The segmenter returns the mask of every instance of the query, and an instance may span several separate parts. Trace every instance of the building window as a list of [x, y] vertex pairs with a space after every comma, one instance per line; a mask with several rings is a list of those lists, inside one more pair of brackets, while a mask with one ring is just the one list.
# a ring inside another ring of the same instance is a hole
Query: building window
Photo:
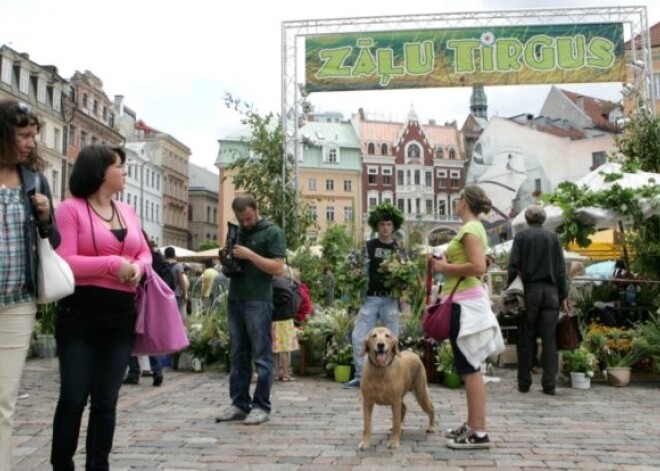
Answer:
[[397, 201], [397, 205], [398, 209], [402, 212], [405, 212], [405, 206], [404, 199], [398, 199]]
[[398, 170], [397, 173], [397, 184], [400, 185], [404, 185], [404, 171], [402, 170]]
[[328, 206], [326, 209], [326, 220], [329, 222], [333, 222], [335, 219], [335, 211], [334, 206]]
[[407, 150], [407, 157], [410, 158], [420, 158], [421, 153], [418, 145], [413, 143], [413, 144], [409, 145], [408, 149]]
[[454, 188], [458, 188], [460, 185], [460, 180], [455, 178], [452, 178], [451, 181], [451, 187]]
[[429, 215], [433, 213], [433, 201], [427, 199], [426, 202], [426, 209], [425, 213]]
[[12, 62], [8, 58], [4, 57], [2, 60], [2, 66], [1, 79], [3, 83], [11, 85], [12, 79]]
[[61, 143], [61, 130], [58, 128], [54, 128], [54, 135], [53, 148], [57, 150], [59, 152], [61, 152], [61, 147], [60, 149]]
[[52, 195], [58, 197], [59, 195], [60, 183], [59, 172], [53, 169], [52, 174], [52, 182], [53, 180]]
[[29, 92], [29, 74], [27, 70], [22, 68], [20, 69], [19, 82], [19, 91], [22, 93], [27, 95]]
[[54, 89], [53, 92], [53, 102], [52, 104], [53, 110], [59, 112], [61, 109], [61, 91], [58, 89]]
[[349, 223], [353, 222], [353, 208], [351, 207], [344, 207], [344, 222]]
[[80, 134], [80, 146], [83, 147], [87, 145], [88, 143], [88, 136], [87, 132], [81, 131]]
[[542, 184], [541, 179], [535, 179], [535, 192], [538, 196], [542, 191]]
[[327, 162], [330, 163], [338, 163], [338, 152], [336, 148], [332, 148], [328, 150], [327, 158]]
[[46, 82], [42, 79], [38, 79], [37, 86], [37, 101], [40, 103], [46, 103]]
[[444, 216], [445, 214], [446, 216], [446, 203], [444, 200], [438, 202], [438, 215]]
[[308, 183], [310, 192], [311, 191], [316, 191], [317, 189], [317, 183], [315, 178], [310, 178]]
[[597, 168], [602, 165], [606, 163], [607, 160], [605, 152], [600, 151], [598, 152], [593, 152], [592, 155], [592, 170]]
[[316, 221], [318, 216], [317, 215], [317, 206], [315, 205], [309, 205], [309, 213], [312, 220]]
[[383, 175], [383, 184], [386, 185], [391, 185], [391, 175]]
[[87, 108], [88, 104], [88, 97], [86, 93], [84, 93], [82, 99], [82, 104], [83, 108]]
[[455, 149], [451, 148], [449, 152], [449, 159], [451, 160], [455, 160], [456, 158], [456, 153]]
[[42, 144], [46, 144], [47, 136], [48, 132], [47, 131], [47, 123], [42, 121], [43, 122], [40, 122], [39, 136], [39, 140]]
[[368, 183], [373, 185], [377, 183], [377, 179], [378, 169], [377, 167], [369, 167], [368, 170]]
[[381, 144], [381, 154], [383, 155], [387, 155], [388, 153], [388, 147], [386, 143], [382, 143], [384, 144]]
[[374, 155], [375, 153], [375, 146], [373, 143], [369, 143], [367, 147], [367, 153], [370, 155]]
[[414, 173], [414, 184], [416, 185], [420, 185], [421, 183], [421, 174], [420, 170], [415, 170]]
[[329, 191], [334, 191], [334, 180], [332, 179], [327, 179], [326, 182], [326, 190]]
[[343, 187], [344, 185], [344, 191], [347, 192], [351, 192], [352, 190], [352, 181], [350, 180], [344, 180]]
[[368, 202], [369, 210], [371, 210], [377, 206], [378, 202], [376, 197], [369, 197]]
[[430, 188], [431, 186], [432, 188], [432, 172], [428, 171], [426, 171], [425, 174], [425, 186]]
[[440, 159], [444, 157], [444, 153], [442, 148], [441, 147], [437, 147], [436, 150], [436, 158]]

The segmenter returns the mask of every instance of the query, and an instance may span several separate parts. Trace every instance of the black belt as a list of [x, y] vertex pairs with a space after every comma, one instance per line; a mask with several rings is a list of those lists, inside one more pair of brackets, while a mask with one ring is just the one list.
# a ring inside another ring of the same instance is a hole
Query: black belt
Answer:
[[368, 290], [366, 294], [368, 295], [366, 296], [385, 297], [390, 297], [390, 293], [389, 293], [386, 291], [370, 291]]

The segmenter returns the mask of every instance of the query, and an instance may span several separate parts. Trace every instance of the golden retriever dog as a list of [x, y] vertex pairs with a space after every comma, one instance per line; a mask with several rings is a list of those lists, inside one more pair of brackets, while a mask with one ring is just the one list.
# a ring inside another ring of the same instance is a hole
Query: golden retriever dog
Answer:
[[398, 340], [389, 329], [382, 327], [377, 327], [371, 330], [364, 342], [362, 355], [366, 354], [360, 385], [363, 401], [363, 430], [362, 439], [358, 446], [360, 450], [368, 449], [370, 445], [373, 408], [375, 404], [391, 406], [393, 416], [390, 440], [387, 444], [388, 448], [397, 448], [400, 443], [402, 425], [406, 412], [404, 397], [408, 391], [412, 390], [421, 407], [428, 416], [429, 420], [426, 432], [431, 433], [435, 431], [434, 408], [428, 393], [426, 375], [424, 365], [417, 354], [407, 351], [399, 351]]

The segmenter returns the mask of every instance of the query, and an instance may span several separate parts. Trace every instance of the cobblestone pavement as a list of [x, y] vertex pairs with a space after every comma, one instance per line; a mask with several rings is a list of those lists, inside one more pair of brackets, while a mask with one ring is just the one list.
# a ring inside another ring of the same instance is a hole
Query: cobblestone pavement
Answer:
[[[493, 447], [489, 450], [450, 450], [444, 446], [445, 439], [439, 431], [461, 423], [465, 414], [465, 390], [450, 390], [435, 384], [429, 385], [440, 429], [434, 434], [424, 433], [426, 417], [410, 394], [407, 400], [408, 410], [400, 448], [391, 450], [385, 447], [391, 419], [390, 408], [376, 406], [371, 450], [357, 451], [362, 426], [359, 391], [342, 389], [340, 385], [322, 376], [299, 377], [295, 382], [275, 383], [272, 394], [273, 412], [270, 422], [257, 426], [246, 426], [240, 423], [214, 424], [214, 415], [229, 402], [227, 373], [216, 371], [200, 373], [167, 371], [162, 388], [151, 387], [151, 378], [143, 378], [139, 386], [124, 386], [120, 395], [118, 422], [111, 462], [112, 470], [152, 469], [167, 470], [385, 470], [389, 469], [512, 470], [556, 469], [579, 470], [641, 470], [660, 469], [660, 379], [635, 377], [630, 387], [616, 388], [595, 380], [590, 391], [559, 387], [554, 397], [541, 394], [538, 375], [529, 394], [517, 393], [514, 368], [496, 368], [494, 374], [502, 380], [488, 384], [488, 424]], [[48, 470], [52, 419], [58, 391], [57, 363], [55, 359], [30, 359], [27, 363], [22, 384], [31, 396], [18, 402], [12, 461], [14, 471]], [[76, 462], [78, 469], [84, 469], [85, 430], [83, 426]]]

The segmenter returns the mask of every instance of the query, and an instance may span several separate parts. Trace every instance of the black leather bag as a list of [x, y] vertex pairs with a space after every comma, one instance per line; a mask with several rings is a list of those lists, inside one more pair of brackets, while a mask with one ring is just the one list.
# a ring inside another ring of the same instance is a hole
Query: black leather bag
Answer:
[[582, 340], [582, 336], [579, 328], [578, 317], [574, 315], [564, 315], [559, 319], [556, 330], [556, 336], [557, 350], [569, 350], [578, 348]]

